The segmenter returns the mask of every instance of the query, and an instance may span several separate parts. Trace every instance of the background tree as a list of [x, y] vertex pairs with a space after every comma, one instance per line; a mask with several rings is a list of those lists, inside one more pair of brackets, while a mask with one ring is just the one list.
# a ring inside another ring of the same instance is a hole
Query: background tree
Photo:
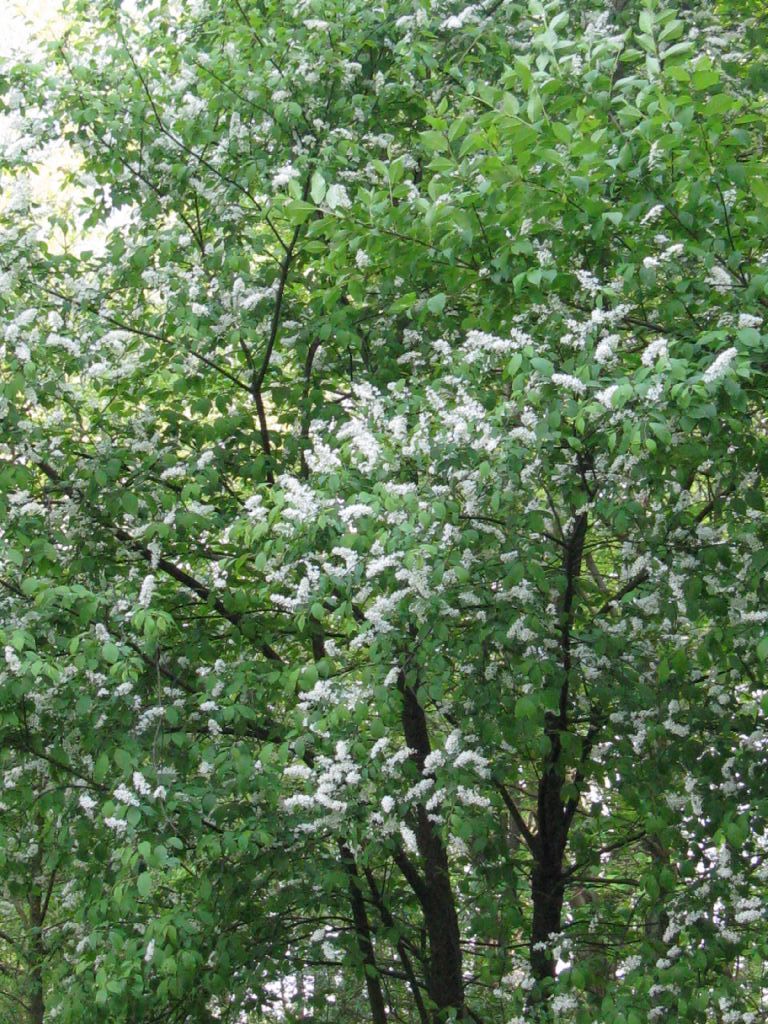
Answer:
[[[744, 25], [731, 30], [706, 3], [675, 10], [632, 3], [595, 11], [587, 5], [303, 2], [89, 3], [67, 4], [65, 29], [42, 62], [5, 68], [4, 200], [0, 246], [4, 351], [1, 455], [4, 805], [4, 886], [45, 899], [51, 934], [29, 920], [21, 978], [36, 980], [47, 1020], [119, 1022], [299, 1019], [392, 1021], [755, 1022], [765, 1015], [766, 786], [764, 411], [767, 205], [762, 59]], [[43, 205], [28, 187], [49, 146], [64, 144], [75, 154], [70, 205]]]

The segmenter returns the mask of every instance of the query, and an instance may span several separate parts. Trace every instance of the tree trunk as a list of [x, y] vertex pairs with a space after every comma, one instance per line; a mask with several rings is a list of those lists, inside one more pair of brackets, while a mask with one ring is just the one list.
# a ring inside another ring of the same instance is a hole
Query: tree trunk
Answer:
[[44, 914], [42, 898], [39, 893], [33, 893], [28, 899], [30, 932], [29, 941], [29, 983], [28, 1016], [30, 1024], [44, 1024], [45, 1001], [44, 993], [43, 965], [45, 952], [43, 934], [43, 924]]
[[341, 861], [348, 878], [350, 900], [358, 946], [363, 964], [366, 986], [371, 1012], [371, 1024], [387, 1024], [386, 1007], [376, 962], [373, 942], [365, 904], [360, 886], [361, 882], [354, 855], [349, 847], [342, 841], [338, 841]]
[[[447, 1011], [453, 1010], [458, 1020], [465, 1019], [464, 986], [459, 924], [450, 877], [449, 861], [443, 840], [436, 826], [430, 821], [425, 808], [419, 805], [416, 816], [416, 837], [419, 854], [423, 864], [423, 877], [414, 888], [422, 907], [429, 944], [429, 954], [427, 978], [427, 992], [434, 1006], [433, 1017], [435, 1024], [445, 1020]], [[401, 676], [400, 688], [403, 699], [402, 721], [404, 736], [409, 747], [414, 751], [413, 759], [422, 773], [427, 756], [431, 751], [425, 713], [418, 701], [416, 692]]]
[[545, 733], [549, 746], [538, 788], [537, 811], [537, 835], [533, 850], [534, 862], [531, 878], [533, 917], [530, 941], [530, 961], [533, 974], [538, 984], [532, 992], [533, 1000], [548, 1002], [547, 982], [556, 978], [556, 960], [550, 949], [550, 937], [561, 932], [564, 895], [563, 865], [569, 829], [578, 801], [578, 796], [565, 802], [562, 796], [562, 787], [566, 780], [562, 757], [561, 737], [569, 725], [570, 686], [572, 669], [571, 634], [577, 583], [580, 572], [588, 522], [586, 514], [575, 516], [573, 528], [565, 546], [563, 568], [565, 583], [561, 608], [560, 629], [560, 643], [562, 678], [557, 712], [547, 711], [545, 718]]
[[[397, 940], [397, 950], [418, 1012], [420, 1024], [428, 1024], [428, 1015], [423, 1000], [419, 983], [414, 970], [411, 958], [402, 937]], [[395, 921], [393, 915], [387, 906], [379, 889], [374, 876], [369, 868], [364, 868], [364, 873], [367, 880], [371, 896], [383, 922], [387, 928], [395, 928]]]
[[436, 1020], [443, 1020], [442, 1010], [455, 1009], [462, 1015], [464, 1010], [464, 990], [459, 926], [449, 874], [448, 860], [444, 845], [423, 808], [418, 808], [417, 844], [424, 863], [426, 894], [424, 910], [430, 950], [428, 985], [428, 994], [438, 1009]]
[[530, 941], [530, 960], [533, 973], [538, 983], [555, 976], [556, 962], [549, 948], [541, 948], [542, 944], [549, 946], [549, 937], [561, 931], [564, 894], [563, 859], [567, 835], [566, 810], [560, 795], [562, 780], [555, 758], [559, 759], [559, 739], [550, 736], [550, 741], [556, 744], [540, 784], [538, 803], [538, 833], [531, 881], [533, 908], [533, 917]]
[[[600, 940], [585, 936], [571, 954], [574, 966], [582, 964], [589, 974], [590, 983], [587, 992], [589, 1003], [596, 1015], [606, 994], [608, 983], [612, 976], [611, 963], [605, 951], [604, 945]], [[592, 915], [599, 911], [598, 901], [593, 892], [583, 886], [577, 886], [569, 897], [569, 903], [574, 912], [581, 908], [588, 908]]]

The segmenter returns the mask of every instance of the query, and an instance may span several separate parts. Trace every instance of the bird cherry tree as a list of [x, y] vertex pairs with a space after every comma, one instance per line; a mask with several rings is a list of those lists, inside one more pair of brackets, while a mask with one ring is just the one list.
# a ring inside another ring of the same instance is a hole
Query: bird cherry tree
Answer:
[[[2, 858], [8, 998], [34, 1022], [283, 1020], [633, 1024], [661, 1020], [750, 1024], [765, 1017], [766, 737], [765, 310], [768, 294], [764, 92], [754, 26], [693, 2], [679, 12], [658, 4], [388, 2], [189, 0], [67, 0], [61, 33], [39, 60], [5, 68], [0, 302], [2, 310]], [[31, 185], [55, 146], [72, 153], [68, 202], [42, 200]]]

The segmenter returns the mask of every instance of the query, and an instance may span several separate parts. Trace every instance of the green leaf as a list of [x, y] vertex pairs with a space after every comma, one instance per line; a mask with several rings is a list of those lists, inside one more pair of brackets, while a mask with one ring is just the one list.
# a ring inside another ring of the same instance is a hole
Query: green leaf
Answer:
[[537, 703], [531, 695], [523, 695], [516, 701], [515, 708], [515, 717], [519, 719], [530, 719], [536, 715], [538, 708]]
[[724, 93], [720, 93], [712, 97], [704, 104], [703, 113], [708, 117], [720, 117], [737, 106], [738, 102], [735, 98]]
[[720, 82], [720, 76], [719, 72], [713, 69], [703, 69], [694, 72], [692, 76], [692, 84], [694, 89], [699, 90], [706, 90]]
[[107, 641], [101, 646], [102, 656], [107, 663], [114, 664], [119, 660], [120, 656], [119, 648], [112, 641]]
[[126, 512], [134, 517], [138, 515], [139, 509], [139, 504], [137, 496], [129, 492], [123, 492], [121, 499], [122, 504]]
[[133, 760], [129, 752], [121, 748], [116, 748], [113, 754], [113, 759], [118, 768], [127, 773], [133, 766]]
[[562, 143], [568, 145], [573, 141], [573, 133], [571, 128], [565, 124], [557, 122], [553, 122], [550, 127], [557, 140]]
[[514, 377], [522, 365], [523, 359], [522, 355], [519, 353], [514, 353], [507, 363], [505, 369], [505, 375], [508, 377]]
[[312, 199], [315, 204], [320, 205], [324, 199], [327, 187], [324, 177], [319, 171], [315, 171], [312, 176], [311, 181], [310, 194]]
[[650, 429], [661, 442], [666, 445], [670, 444], [672, 439], [672, 435], [667, 425], [662, 423], [650, 422], [649, 425]]
[[288, 202], [283, 206], [283, 210], [290, 223], [297, 226], [304, 224], [316, 211], [315, 205], [300, 199], [295, 199]]
[[768, 177], [752, 177], [749, 182], [751, 190], [758, 200], [764, 205], [768, 206]]
[[105, 778], [110, 768], [110, 761], [108, 756], [106, 753], [102, 752], [98, 757], [95, 763], [93, 773], [94, 780], [97, 782], [102, 782]]
[[526, 61], [520, 58], [519, 58], [514, 61], [514, 70], [526, 91], [530, 89], [533, 83], [533, 79], [530, 67]]
[[443, 133], [431, 130], [419, 133], [419, 137], [423, 146], [430, 152], [442, 152], [450, 150], [449, 142]]
[[652, 35], [654, 28], [654, 20], [651, 11], [647, 10], [641, 10], [639, 17], [639, 26], [641, 31], [649, 35]]
[[319, 673], [316, 664], [308, 664], [303, 669], [299, 680], [301, 689], [305, 691], [311, 691], [319, 680]]
[[23, 651], [27, 642], [28, 637], [26, 632], [19, 629], [14, 629], [11, 634], [11, 644], [16, 651]]

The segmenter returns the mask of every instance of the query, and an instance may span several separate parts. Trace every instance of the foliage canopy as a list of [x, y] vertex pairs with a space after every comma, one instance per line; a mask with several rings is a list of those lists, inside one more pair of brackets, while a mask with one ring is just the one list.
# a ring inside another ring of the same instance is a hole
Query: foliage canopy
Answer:
[[[0, 217], [0, 537], [2, 804], [0, 873], [2, 1020], [148, 1022], [271, 1020], [611, 1024], [756, 1022], [766, 1017], [768, 835], [765, 419], [768, 198], [762, 13], [725, 5], [539, 3], [323, 0], [67, 0], [65, 32], [33, 62], [7, 63], [0, 85], [5, 116]], [[35, 175], [62, 145], [71, 156], [63, 196], [41, 197]]]

